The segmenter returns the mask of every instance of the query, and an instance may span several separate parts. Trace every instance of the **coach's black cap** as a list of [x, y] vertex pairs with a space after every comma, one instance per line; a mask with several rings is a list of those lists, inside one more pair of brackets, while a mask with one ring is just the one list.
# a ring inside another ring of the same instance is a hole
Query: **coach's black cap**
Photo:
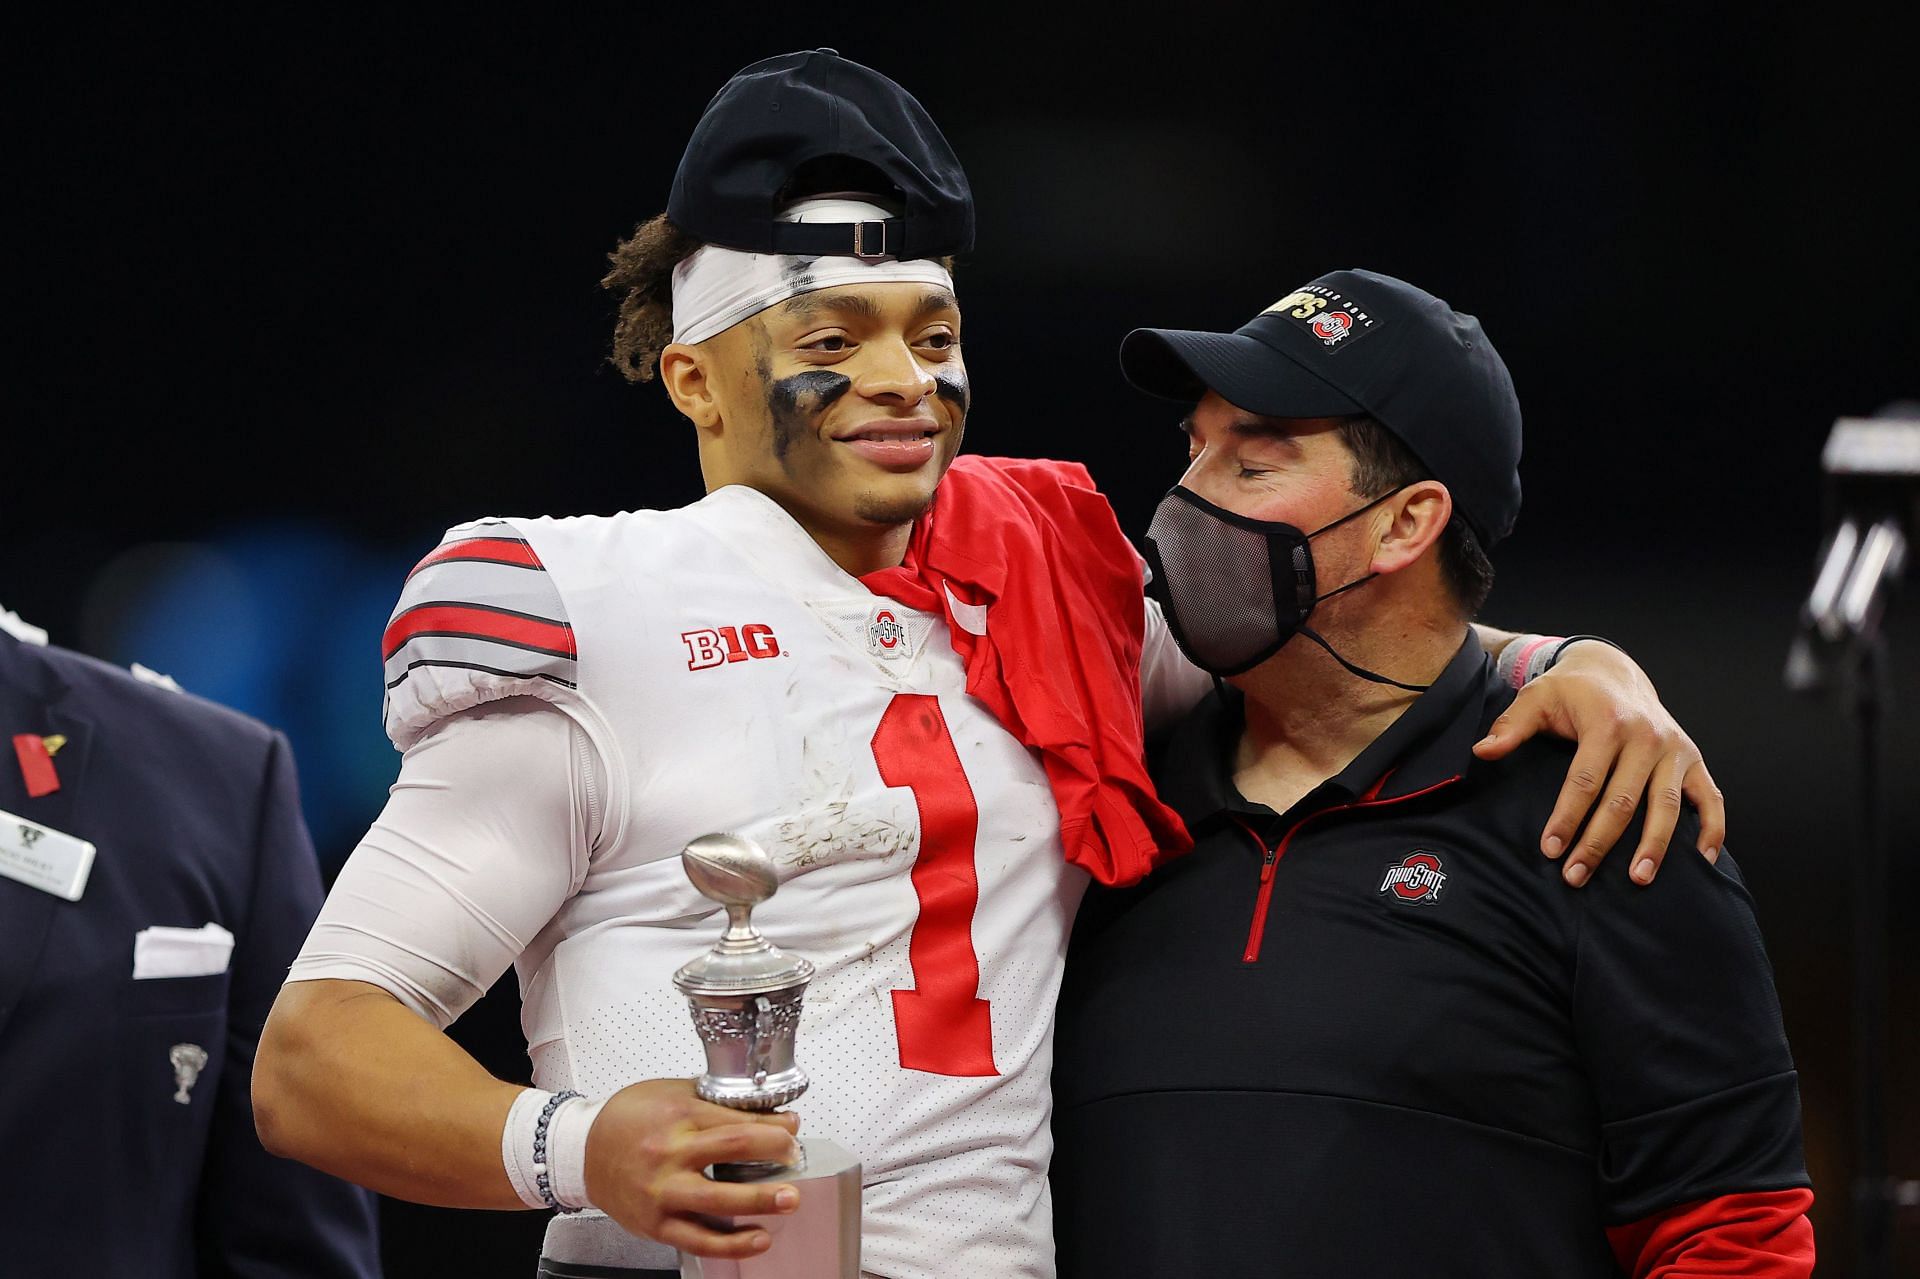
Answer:
[[[686, 148], [673, 183], [666, 213], [675, 226], [702, 241], [750, 252], [910, 259], [942, 256], [971, 249], [974, 235], [973, 203], [966, 176], [945, 138], [921, 104], [892, 80], [827, 48], [764, 59], [736, 73], [709, 103]], [[871, 193], [900, 211], [883, 222], [799, 223], [777, 221], [782, 194], [800, 166], [829, 157], [843, 157], [870, 165], [882, 174], [891, 189]]]
[[1449, 490], [1457, 510], [1485, 548], [1510, 532], [1520, 508], [1521, 414], [1509, 372], [1477, 320], [1405, 281], [1365, 270], [1329, 272], [1294, 291], [1231, 334], [1161, 329], [1136, 329], [1123, 340], [1120, 363], [1129, 382], [1151, 394], [1191, 402], [1210, 389], [1241, 409], [1263, 416], [1305, 418], [1368, 414], [1396, 435]]

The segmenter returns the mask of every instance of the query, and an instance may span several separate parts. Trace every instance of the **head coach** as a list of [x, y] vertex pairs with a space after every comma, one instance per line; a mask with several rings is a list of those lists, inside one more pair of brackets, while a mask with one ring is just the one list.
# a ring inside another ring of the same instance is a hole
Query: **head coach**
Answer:
[[1531, 849], [1566, 763], [1560, 744], [1537, 741], [1494, 763], [1471, 750], [1514, 695], [1467, 632], [1492, 580], [1485, 552], [1511, 529], [1519, 509], [1520, 412], [1509, 374], [1477, 321], [1408, 283], [1366, 271], [1337, 271], [1298, 289], [1232, 334], [1140, 329], [1122, 345], [1126, 376], [1145, 391], [1191, 403], [1188, 470], [1153, 518], [1148, 555], [1172, 632], [1189, 657], [1222, 681], [1168, 740], [1156, 781], [1194, 833], [1197, 847], [1135, 888], [1090, 897], [1074, 939], [1058, 1024], [1054, 1182], [1061, 1275], [1248, 1273], [1281, 1276], [1657, 1276], [1711, 1258], [1711, 1273], [1805, 1276], [1814, 1262], [1795, 1075], [1748, 892], [1733, 860], [1680, 856], [1645, 890], [1610, 863], [1573, 893]]

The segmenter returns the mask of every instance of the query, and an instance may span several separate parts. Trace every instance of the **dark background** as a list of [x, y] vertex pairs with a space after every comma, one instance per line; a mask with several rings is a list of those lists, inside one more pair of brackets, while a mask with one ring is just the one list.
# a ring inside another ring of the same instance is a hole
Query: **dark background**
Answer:
[[[629, 388], [605, 364], [612, 306], [595, 285], [613, 241], [663, 206], [678, 151], [707, 97], [741, 64], [823, 43], [893, 74], [927, 103], [969, 168], [980, 210], [979, 247], [961, 262], [976, 451], [1084, 458], [1135, 531], [1182, 465], [1170, 410], [1123, 387], [1113, 350], [1135, 324], [1230, 328], [1322, 270], [1357, 265], [1407, 277], [1481, 317], [1512, 368], [1527, 413], [1526, 506], [1486, 617], [1519, 630], [1604, 632], [1635, 653], [1704, 748], [1731, 803], [1731, 843], [1756, 893], [1802, 1078], [1824, 1274], [1848, 1273], [1852, 1163], [1848, 876], [1856, 851], [1857, 754], [1838, 705], [1787, 695], [1779, 674], [1824, 528], [1818, 454], [1833, 419], [1920, 394], [1920, 250], [1916, 250], [1914, 31], [1828, 5], [1600, 23], [1474, 15], [1169, 8], [1157, 13], [811, 8], [808, 21], [630, 5], [566, 18], [309, 14], [200, 24], [99, 13], [14, 33], [8, 327], [21, 372], [9, 380], [2, 600], [70, 646], [149, 665], [288, 728], [300, 753], [311, 824], [331, 868], [366, 827], [397, 764], [378, 729], [378, 632], [405, 570], [447, 524], [476, 516], [676, 505], [700, 493], [690, 437], [656, 387]], [[1895, 1170], [1919, 1178], [1916, 875], [1920, 618], [1897, 604], [1888, 620], [1897, 699], [1889, 736], [1894, 1002], [1888, 1130]], [[389, 1205], [391, 1274], [530, 1274], [534, 1214], [461, 1214]], [[508, 980], [457, 1032], [503, 1074], [524, 1071]], [[1904, 1266], [1920, 1265], [1920, 1222], [1906, 1209], [1898, 1242]]]

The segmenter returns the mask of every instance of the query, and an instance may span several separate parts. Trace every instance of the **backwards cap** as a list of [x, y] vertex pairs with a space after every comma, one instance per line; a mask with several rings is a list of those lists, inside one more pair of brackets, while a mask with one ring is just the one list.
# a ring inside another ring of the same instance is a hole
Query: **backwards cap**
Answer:
[[[706, 243], [758, 254], [910, 259], [939, 257], [971, 249], [974, 236], [973, 203], [966, 176], [945, 138], [921, 104], [892, 80], [827, 48], [781, 55], [748, 66], [731, 78], [710, 101], [683, 154], [668, 201], [667, 215], [677, 228]], [[842, 222], [781, 220], [783, 195], [800, 166], [826, 157], [844, 157], [874, 166], [892, 189], [870, 193], [898, 210], [889, 216]]]

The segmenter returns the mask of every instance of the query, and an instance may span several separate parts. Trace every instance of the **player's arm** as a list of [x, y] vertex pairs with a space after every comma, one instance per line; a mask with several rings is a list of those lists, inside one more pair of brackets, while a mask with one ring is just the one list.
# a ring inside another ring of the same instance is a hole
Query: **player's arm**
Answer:
[[[1614, 873], [1600, 876], [1580, 901], [1572, 1007], [1577, 1037], [1601, 1121], [1599, 1174], [1608, 1239], [1623, 1270], [1636, 1279], [1671, 1279], [1698, 1274], [1700, 1258], [1713, 1257], [1713, 1272], [1776, 1279], [1802, 1279], [1814, 1270], [1814, 1240], [1807, 1214], [1813, 1199], [1802, 1157], [1797, 1080], [1751, 901], [1731, 857], [1714, 864], [1684, 856], [1652, 887], [1638, 891]], [[1692, 834], [1690, 815], [1675, 842], [1683, 847]]]
[[523, 1206], [503, 1167], [499, 1138], [519, 1088], [492, 1077], [459, 1046], [407, 1008], [388, 990], [365, 982], [327, 979], [289, 981], [275, 1002], [262, 1041], [254, 1085], [255, 1116], [263, 1143], [275, 1154], [304, 1162], [396, 1198], [446, 1206], [501, 1209]]
[[1647, 674], [1623, 651], [1601, 641], [1562, 645], [1560, 637], [1520, 635], [1476, 625], [1475, 632], [1521, 692], [1474, 751], [1481, 759], [1499, 759], [1542, 730], [1577, 743], [1578, 749], [1539, 843], [1547, 857], [1567, 856], [1562, 875], [1570, 885], [1581, 886], [1618, 842], [1644, 803], [1646, 817], [1629, 863], [1635, 883], [1649, 884], [1660, 870], [1685, 801], [1691, 801], [1700, 818], [1695, 847], [1710, 860], [1717, 856], [1726, 832], [1724, 800], [1695, 743], [1665, 707]]
[[1146, 738], [1151, 741], [1179, 722], [1213, 686], [1213, 678], [1187, 659], [1172, 636], [1161, 605], [1150, 596], [1143, 596], [1145, 617], [1140, 667], [1142, 705]]
[[[255, 1102], [262, 1138], [271, 1152], [304, 1162], [396, 1198], [454, 1207], [516, 1210], [527, 1206], [505, 1172], [501, 1136], [521, 1088], [493, 1078], [462, 1049], [377, 986], [343, 979], [290, 982], [275, 1007], [261, 1054], [275, 1069], [256, 1073]], [[749, 1256], [768, 1245], [764, 1231], [720, 1234], [699, 1217], [781, 1212], [798, 1202], [790, 1185], [735, 1186], [709, 1181], [701, 1170], [714, 1162], [789, 1159], [793, 1121], [787, 1116], [748, 1116], [700, 1101], [686, 1080], [653, 1080], [622, 1089], [600, 1109], [587, 1137], [584, 1177], [590, 1202], [631, 1228], [688, 1251], [714, 1256]]]
[[[495, 1079], [442, 1032], [528, 945], [583, 878], [590, 845], [572, 721], [552, 707], [502, 702], [452, 717], [409, 749], [388, 806], [344, 869], [263, 1033], [254, 1081], [256, 1120], [267, 1148], [393, 1196], [448, 1206], [499, 1208], [529, 1207], [529, 1190], [507, 1171], [519, 1147], [509, 1119], [527, 1091]], [[793, 1119], [747, 1116], [697, 1100], [683, 1080], [646, 1082], [553, 1116], [551, 1163], [556, 1194], [564, 1178], [580, 1182], [569, 1198], [601, 1208], [630, 1229], [704, 1256], [750, 1256], [771, 1242], [762, 1229], [720, 1234], [701, 1217], [786, 1211], [792, 1187], [710, 1183], [700, 1170], [716, 1160], [788, 1158]]]
[[[1540, 849], [1551, 858], [1568, 854], [1562, 875], [1578, 887], [1615, 845], [1644, 800], [1647, 818], [1630, 863], [1635, 882], [1648, 884], [1658, 872], [1685, 798], [1701, 815], [1697, 849], [1711, 860], [1725, 837], [1725, 803], [1695, 744], [1663, 705], [1649, 678], [1625, 653], [1604, 643], [1572, 643], [1549, 668], [1547, 659], [1559, 651], [1560, 638], [1514, 633], [1475, 623], [1473, 628], [1484, 649], [1512, 674], [1520, 695], [1475, 750], [1481, 758], [1496, 760], [1542, 730], [1575, 741], [1579, 747], [1554, 810], [1540, 835]], [[1213, 685], [1209, 676], [1187, 660], [1172, 637], [1159, 604], [1148, 597], [1141, 660], [1141, 697], [1149, 741], [1181, 719]]]

